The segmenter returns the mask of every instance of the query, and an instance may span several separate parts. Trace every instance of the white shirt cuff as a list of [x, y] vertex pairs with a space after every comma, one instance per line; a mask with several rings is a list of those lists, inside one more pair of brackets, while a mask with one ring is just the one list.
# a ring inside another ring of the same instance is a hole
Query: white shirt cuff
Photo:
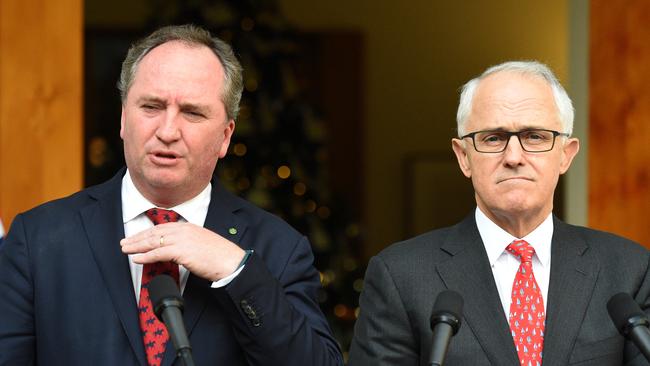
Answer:
[[244, 269], [245, 265], [243, 265], [238, 269], [234, 272], [228, 276], [221, 279], [217, 281], [212, 283], [211, 286], [213, 288], [219, 288], [223, 287], [227, 285], [234, 279], [238, 276], [240, 272]]

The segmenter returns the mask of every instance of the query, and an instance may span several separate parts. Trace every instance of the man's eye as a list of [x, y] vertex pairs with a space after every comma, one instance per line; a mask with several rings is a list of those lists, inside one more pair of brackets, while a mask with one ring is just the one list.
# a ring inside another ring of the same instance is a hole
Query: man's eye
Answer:
[[543, 141], [548, 139], [548, 138], [545, 134], [533, 131], [532, 131], [523, 136], [525, 139], [531, 141]]
[[140, 107], [145, 110], [151, 111], [159, 109], [159, 107], [155, 105], [149, 104], [145, 104]]
[[198, 111], [197, 111], [187, 110], [189, 111], [184, 111], [184, 113], [193, 119], [200, 119], [205, 118], [205, 115], [202, 113]]
[[482, 141], [488, 143], [501, 142], [505, 140], [505, 138], [503, 134], [487, 134], [489, 135], [485, 135], [482, 139]]

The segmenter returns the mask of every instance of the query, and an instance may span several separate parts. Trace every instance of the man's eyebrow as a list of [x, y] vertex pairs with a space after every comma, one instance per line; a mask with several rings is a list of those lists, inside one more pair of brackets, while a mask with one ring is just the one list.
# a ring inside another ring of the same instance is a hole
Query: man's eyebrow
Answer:
[[[210, 106], [206, 104], [183, 102], [185, 103], [180, 103], [179, 107], [184, 110], [201, 111], [207, 112], [210, 111]], [[155, 96], [150, 96], [146, 95], [142, 96], [135, 101], [138, 103], [157, 103], [161, 104], [166, 105], [168, 104], [166, 100], [162, 98]]]
[[159, 97], [153, 96], [146, 96], [146, 95], [141, 97], [136, 100], [137, 103], [147, 102], [154, 103], [158, 103], [166, 105], [167, 104], [165, 100]]
[[543, 127], [532, 125], [526, 125], [514, 131], [503, 127], [491, 128], [487, 128], [481, 131], [494, 132], [517, 132], [521, 131], [538, 130], [548, 129], [547, 127]]
[[180, 109], [183, 110], [187, 110], [204, 112], [206, 113], [210, 111], [211, 110], [209, 105], [204, 104], [192, 103], [181, 103], [180, 105]]

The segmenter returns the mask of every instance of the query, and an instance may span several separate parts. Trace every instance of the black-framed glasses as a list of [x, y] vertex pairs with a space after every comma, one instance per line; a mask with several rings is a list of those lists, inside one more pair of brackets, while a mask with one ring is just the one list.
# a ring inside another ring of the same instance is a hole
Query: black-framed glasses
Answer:
[[462, 136], [461, 139], [470, 138], [472, 139], [475, 150], [482, 153], [499, 153], [505, 151], [512, 136], [517, 136], [520, 144], [524, 151], [536, 153], [549, 151], [553, 149], [556, 137], [559, 136], [569, 137], [569, 134], [552, 130], [540, 129], [528, 129], [520, 131], [512, 132], [500, 130], [489, 130], [473, 132]]

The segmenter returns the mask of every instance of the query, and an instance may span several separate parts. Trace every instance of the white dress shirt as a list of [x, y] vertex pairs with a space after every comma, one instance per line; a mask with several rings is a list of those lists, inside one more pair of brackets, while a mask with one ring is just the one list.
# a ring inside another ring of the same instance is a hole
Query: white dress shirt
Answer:
[[534, 275], [541, 292], [546, 310], [551, 261], [551, 247], [553, 231], [552, 213], [536, 228], [523, 238], [516, 238], [494, 223], [477, 207], [475, 216], [478, 229], [486, 250], [506, 318], [509, 319], [512, 287], [516, 273], [520, 265], [519, 258], [506, 251], [506, 247], [515, 240], [526, 240], [535, 250], [532, 261]]
[[[129, 237], [154, 226], [150, 219], [146, 216], [145, 212], [149, 209], [157, 207], [145, 198], [136, 188], [130, 176], [128, 168], [122, 180], [121, 192], [123, 220], [125, 237]], [[187, 222], [203, 227], [206, 218], [211, 197], [211, 183], [208, 183], [204, 190], [190, 200], [171, 208], [165, 208], [175, 211], [181, 216], [178, 222]], [[143, 265], [135, 263], [132, 259], [132, 255], [128, 255], [129, 263], [134, 290], [137, 303], [139, 300]], [[227, 285], [243, 270], [243, 266], [230, 275], [218, 281], [212, 283], [213, 288], [221, 287]], [[181, 294], [184, 290], [189, 276], [189, 271], [183, 266], [179, 264], [179, 278]]]

